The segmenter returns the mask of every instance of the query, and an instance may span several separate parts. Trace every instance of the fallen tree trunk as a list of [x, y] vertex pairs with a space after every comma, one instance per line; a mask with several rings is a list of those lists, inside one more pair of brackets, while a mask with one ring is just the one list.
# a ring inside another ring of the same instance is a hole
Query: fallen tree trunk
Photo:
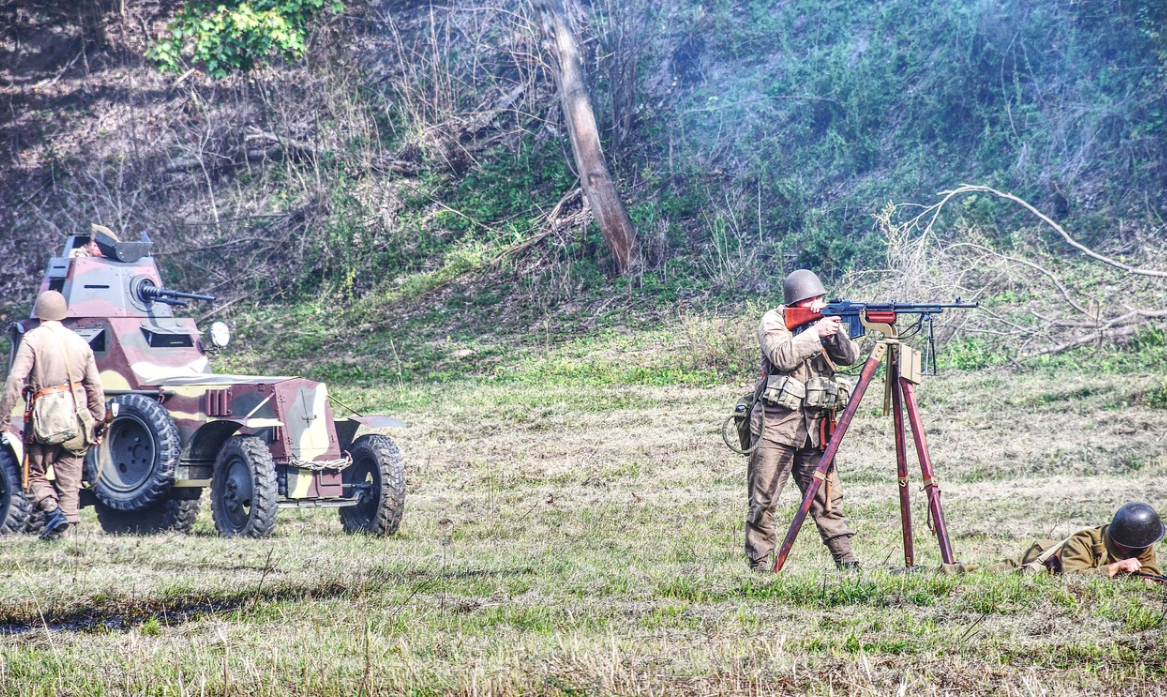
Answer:
[[590, 98], [586, 88], [578, 44], [568, 21], [563, 0], [532, 0], [539, 16], [546, 50], [551, 62], [582, 188], [598, 222], [605, 244], [613, 256], [621, 274], [628, 273], [638, 265], [635, 231], [607, 166]]

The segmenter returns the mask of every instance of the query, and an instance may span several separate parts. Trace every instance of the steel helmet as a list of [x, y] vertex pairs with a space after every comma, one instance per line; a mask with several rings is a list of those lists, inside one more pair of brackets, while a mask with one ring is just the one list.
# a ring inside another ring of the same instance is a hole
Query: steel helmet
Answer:
[[43, 292], [39, 295], [35, 303], [33, 312], [34, 316], [42, 320], [57, 321], [63, 320], [68, 314], [67, 302], [60, 292], [53, 290]]
[[784, 304], [788, 306], [805, 299], [826, 295], [826, 291], [821, 281], [815, 273], [805, 269], [799, 269], [789, 274], [784, 282]]
[[1164, 537], [1165, 527], [1156, 511], [1148, 504], [1135, 502], [1123, 505], [1115, 514], [1109, 527], [1108, 533], [1112, 541], [1124, 547], [1135, 549], [1150, 547]]

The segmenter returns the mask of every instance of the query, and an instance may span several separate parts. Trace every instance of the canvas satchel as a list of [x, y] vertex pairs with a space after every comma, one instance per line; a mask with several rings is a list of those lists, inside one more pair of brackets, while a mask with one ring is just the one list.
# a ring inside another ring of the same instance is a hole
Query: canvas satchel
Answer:
[[58, 445], [75, 438], [79, 434], [78, 423], [70, 385], [61, 385], [43, 389], [33, 394], [32, 420], [33, 436], [37, 443], [48, 445]]

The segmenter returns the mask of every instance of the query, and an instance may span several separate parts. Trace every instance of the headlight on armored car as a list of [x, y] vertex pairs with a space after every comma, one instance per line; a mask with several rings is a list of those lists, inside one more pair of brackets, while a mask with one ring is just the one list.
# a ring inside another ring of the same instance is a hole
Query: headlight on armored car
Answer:
[[220, 321], [216, 321], [211, 325], [210, 332], [210, 338], [213, 345], [218, 348], [224, 348], [230, 343], [230, 330], [226, 323]]

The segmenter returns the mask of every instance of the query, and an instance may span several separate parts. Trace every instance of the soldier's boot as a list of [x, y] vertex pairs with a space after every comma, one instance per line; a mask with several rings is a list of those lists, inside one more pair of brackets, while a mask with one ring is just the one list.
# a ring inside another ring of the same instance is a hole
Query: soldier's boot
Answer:
[[43, 531], [40, 535], [40, 539], [48, 541], [57, 539], [68, 529], [69, 525], [64, 513], [57, 507], [46, 513]]
[[841, 535], [830, 539], [825, 542], [838, 569], [843, 570], [853, 570], [859, 568], [859, 563], [854, 554], [850, 542], [850, 535]]
[[759, 573], [769, 573], [771, 568], [767, 557], [763, 557], [762, 559], [758, 560], [749, 559], [749, 567], [751, 571]]

